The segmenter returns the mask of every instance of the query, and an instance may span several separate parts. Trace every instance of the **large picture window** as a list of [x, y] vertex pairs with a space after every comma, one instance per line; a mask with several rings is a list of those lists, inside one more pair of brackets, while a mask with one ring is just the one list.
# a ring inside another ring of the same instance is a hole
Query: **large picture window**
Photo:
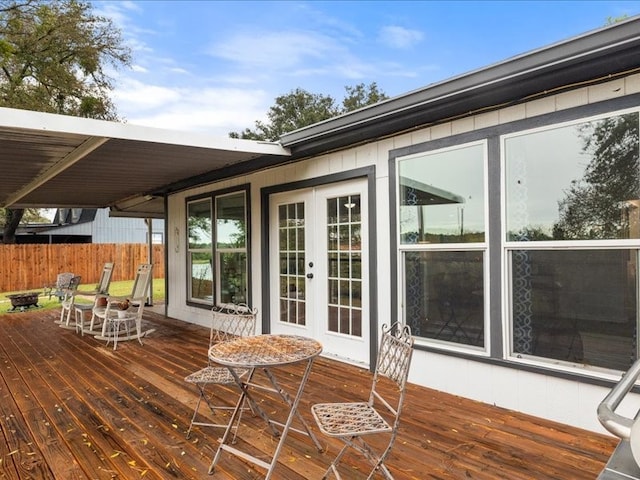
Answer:
[[404, 316], [415, 335], [429, 341], [481, 348], [485, 348], [485, 300], [484, 291], [486, 240], [486, 143], [479, 142], [454, 148], [427, 152], [398, 159], [397, 165], [398, 217], [399, 244], [402, 261], [403, 295]]
[[508, 278], [511, 355], [517, 358], [542, 359], [556, 363], [626, 371], [637, 356], [638, 297], [639, 293], [637, 270], [640, 241], [640, 209], [639, 122], [637, 111], [617, 114], [529, 131], [503, 137], [504, 176], [505, 186], [505, 250]]
[[187, 225], [189, 240], [188, 258], [190, 275], [189, 284], [189, 298], [190, 302], [213, 305], [248, 303], [248, 267], [247, 196], [244, 190], [187, 201]]

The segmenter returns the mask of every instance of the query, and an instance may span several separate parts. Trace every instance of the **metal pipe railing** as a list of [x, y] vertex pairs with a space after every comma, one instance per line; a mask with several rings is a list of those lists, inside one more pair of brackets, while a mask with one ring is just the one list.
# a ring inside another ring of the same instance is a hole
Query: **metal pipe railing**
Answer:
[[599, 405], [597, 411], [599, 420], [603, 427], [616, 436], [622, 439], [629, 440], [631, 436], [631, 429], [634, 423], [634, 419], [627, 418], [615, 412], [616, 409], [626, 395], [633, 387], [637, 379], [640, 375], [640, 359], [637, 359], [628, 371], [623, 375], [621, 379]]

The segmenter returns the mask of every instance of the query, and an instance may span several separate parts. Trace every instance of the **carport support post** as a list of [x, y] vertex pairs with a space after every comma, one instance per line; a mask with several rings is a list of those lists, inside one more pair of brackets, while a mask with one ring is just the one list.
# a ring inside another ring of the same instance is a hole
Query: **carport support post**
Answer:
[[[145, 221], [147, 225], [148, 231], [147, 237], [148, 239], [148, 263], [153, 266], [153, 252], [152, 231], [153, 233], [152, 224], [152, 218], [146, 218]], [[153, 306], [153, 268], [151, 274], [149, 283], [148, 300], [147, 304], [150, 306]]]

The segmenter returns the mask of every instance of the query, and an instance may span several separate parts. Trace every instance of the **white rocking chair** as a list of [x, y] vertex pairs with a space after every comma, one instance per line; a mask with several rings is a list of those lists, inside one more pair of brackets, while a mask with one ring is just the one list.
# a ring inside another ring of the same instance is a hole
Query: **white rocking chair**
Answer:
[[[106, 341], [107, 345], [113, 340], [113, 349], [116, 350], [118, 342], [137, 339], [142, 346], [142, 338], [155, 330], [153, 329], [142, 331], [142, 318], [151, 280], [152, 264], [143, 264], [138, 267], [131, 294], [127, 296], [106, 296], [106, 306], [95, 306], [93, 312], [95, 316], [102, 320], [102, 330], [100, 334], [94, 335], [96, 339]], [[97, 298], [104, 297], [98, 294]]]
[[[75, 324], [76, 332], [80, 332], [83, 336], [87, 326], [89, 333], [97, 334], [99, 332], [94, 332], [94, 328], [98, 326], [97, 317], [94, 311], [100, 298], [104, 300], [108, 297], [108, 293], [114, 266], [114, 262], [107, 262], [104, 265], [99, 281], [94, 290], [87, 291], [79, 290], [76, 293], [77, 296], [90, 298], [93, 297], [91, 303], [75, 303]], [[88, 313], [92, 313], [89, 320], [86, 319]], [[103, 305], [106, 306], [106, 300]]]
[[81, 280], [81, 276], [73, 276], [69, 281], [66, 287], [60, 289], [61, 296], [60, 298], [61, 306], [60, 319], [53, 322], [58, 324], [63, 328], [70, 328], [74, 330], [75, 326], [70, 324], [71, 313], [74, 309], [75, 302], [75, 298], [77, 294], [77, 290]]

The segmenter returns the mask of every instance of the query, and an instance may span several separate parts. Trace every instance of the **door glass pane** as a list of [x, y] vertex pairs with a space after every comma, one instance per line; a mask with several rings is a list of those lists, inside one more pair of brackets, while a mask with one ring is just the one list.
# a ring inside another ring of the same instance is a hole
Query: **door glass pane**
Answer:
[[436, 340], [479, 347], [484, 346], [484, 310], [483, 253], [479, 251], [423, 251], [419, 252], [406, 252], [404, 256], [405, 286], [405, 296], [404, 300], [407, 322], [416, 336]]
[[362, 336], [361, 261], [362, 248], [361, 241], [361, 195], [347, 195], [327, 200], [327, 223], [326, 230], [328, 250], [327, 254], [328, 270], [327, 296], [328, 300], [328, 323], [327, 327], [329, 331], [352, 336]]
[[523, 250], [511, 251], [512, 275], [511, 285], [512, 305], [512, 350], [515, 355], [541, 357], [552, 360], [626, 371], [637, 357], [637, 313], [638, 305], [637, 250]]
[[304, 203], [296, 203], [278, 207], [279, 240], [279, 269], [280, 321], [304, 326], [306, 322], [305, 267], [305, 245], [304, 241], [305, 229], [305, 218]]

